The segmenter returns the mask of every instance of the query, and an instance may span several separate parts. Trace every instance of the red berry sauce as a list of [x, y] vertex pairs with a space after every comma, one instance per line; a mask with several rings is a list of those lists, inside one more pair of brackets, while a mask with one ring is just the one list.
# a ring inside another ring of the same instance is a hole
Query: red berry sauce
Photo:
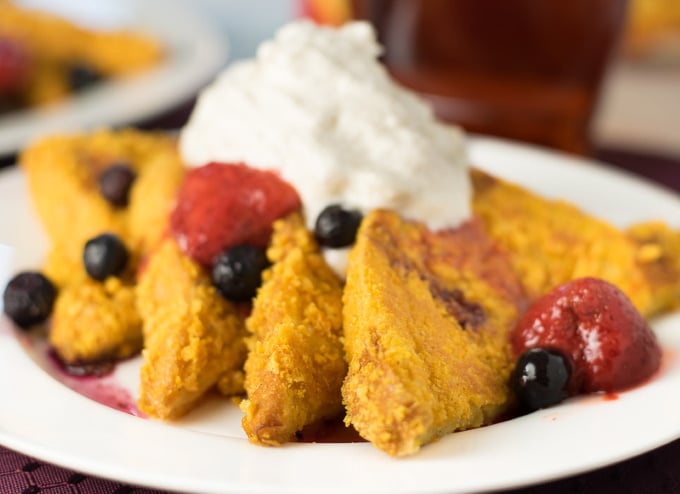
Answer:
[[117, 382], [113, 374], [117, 363], [111, 361], [106, 362], [76, 365], [65, 364], [56, 354], [55, 350], [45, 347], [46, 360], [49, 365], [49, 373], [57, 380], [69, 388], [86, 397], [98, 403], [134, 416], [145, 417], [138, 409], [131, 393]]

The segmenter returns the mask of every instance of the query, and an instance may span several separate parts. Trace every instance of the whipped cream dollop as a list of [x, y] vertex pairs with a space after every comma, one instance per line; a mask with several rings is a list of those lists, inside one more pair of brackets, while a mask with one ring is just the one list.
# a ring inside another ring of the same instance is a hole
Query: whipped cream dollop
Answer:
[[201, 166], [211, 161], [242, 162], [252, 167], [273, 170], [296, 188], [302, 200], [307, 224], [311, 230], [319, 213], [329, 204], [338, 204], [367, 213], [374, 208], [387, 208], [426, 224], [432, 229], [455, 227], [470, 216], [471, 189], [463, 133], [457, 128], [437, 121], [430, 106], [413, 93], [397, 85], [377, 59], [382, 50], [369, 23], [353, 22], [339, 28], [321, 27], [307, 21], [297, 21], [281, 28], [273, 39], [260, 45], [255, 59], [233, 64], [202, 92], [187, 125], [180, 132], [180, 148], [184, 159], [192, 166]]

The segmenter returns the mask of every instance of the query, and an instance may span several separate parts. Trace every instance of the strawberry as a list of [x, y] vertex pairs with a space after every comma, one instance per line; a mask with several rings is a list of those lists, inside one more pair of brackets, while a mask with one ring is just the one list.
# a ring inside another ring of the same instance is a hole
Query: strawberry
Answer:
[[18, 41], [8, 38], [0, 38], [0, 95], [12, 94], [18, 91], [25, 82], [29, 73], [31, 64], [29, 55], [25, 49]]
[[299, 209], [301, 205], [300, 199], [295, 189], [273, 172], [255, 169], [242, 164], [230, 164], [214, 162], [192, 170], [187, 174], [178, 194], [177, 204], [171, 215], [170, 226], [172, 234], [185, 253], [203, 266], [210, 267], [216, 257], [226, 249], [243, 244], [266, 247], [271, 234], [273, 221]]
[[534, 303], [520, 319], [512, 338], [513, 350], [517, 356], [529, 348], [550, 348], [558, 350], [571, 358], [573, 370], [569, 387], [572, 394], [579, 392], [614, 391], [633, 386], [650, 377], [660, 367], [661, 351], [652, 329], [623, 292], [615, 286], [603, 280], [594, 278], [582, 278], [561, 285]]

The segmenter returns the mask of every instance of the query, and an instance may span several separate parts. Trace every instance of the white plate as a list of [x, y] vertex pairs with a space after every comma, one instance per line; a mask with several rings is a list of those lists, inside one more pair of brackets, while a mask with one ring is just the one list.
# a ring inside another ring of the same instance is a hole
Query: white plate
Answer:
[[127, 11], [117, 13], [121, 21], [119, 27], [125, 26], [154, 36], [161, 41], [166, 52], [165, 58], [156, 66], [131, 77], [108, 81], [84, 91], [61, 103], [45, 108], [14, 112], [0, 116], [0, 156], [13, 154], [24, 147], [27, 142], [44, 135], [73, 130], [82, 130], [102, 126], [117, 126], [135, 123], [155, 116], [178, 105], [188, 102], [227, 62], [227, 43], [226, 36], [213, 27], [208, 21], [197, 15], [189, 2], [174, 0], [141, 0], [121, 2]]
[[[229, 402], [210, 402], [174, 426], [130, 416], [101, 405], [74, 392], [40, 369], [50, 367], [37, 347], [22, 343], [5, 319], [0, 327], [0, 444], [59, 465], [130, 483], [181, 491], [211, 493], [323, 493], [462, 493], [516, 487], [590, 470], [640, 454], [680, 437], [680, 313], [653, 321], [665, 353], [662, 371], [649, 383], [611, 399], [599, 396], [572, 399], [562, 405], [489, 427], [450, 435], [406, 459], [393, 459], [366, 443], [324, 444], [293, 444], [280, 448], [262, 448], [248, 444], [239, 425], [240, 411]], [[494, 140], [474, 139], [470, 147], [473, 161], [488, 170], [521, 183], [548, 196], [565, 198], [619, 225], [652, 218], [664, 219], [680, 228], [680, 199], [671, 193], [627, 175], [559, 155]], [[15, 253], [13, 269], [39, 265], [44, 239], [30, 213], [22, 174], [12, 169], [0, 175], [0, 242], [11, 246]], [[107, 383], [120, 385], [134, 395], [138, 362], [125, 363]]]

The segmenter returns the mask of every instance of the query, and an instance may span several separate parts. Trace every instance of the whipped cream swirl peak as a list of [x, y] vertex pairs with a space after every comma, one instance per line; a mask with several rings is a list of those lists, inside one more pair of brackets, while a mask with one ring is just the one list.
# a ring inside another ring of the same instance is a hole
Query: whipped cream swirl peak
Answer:
[[416, 95], [396, 84], [377, 59], [382, 50], [369, 23], [353, 22], [339, 28], [321, 27], [307, 21], [297, 21], [281, 28], [273, 39], [262, 44], [255, 58], [231, 65], [201, 94], [189, 121], [180, 133], [180, 149], [185, 160], [192, 166], [200, 166], [211, 161], [242, 162], [257, 168], [274, 170], [296, 188], [301, 197], [308, 226], [312, 228], [317, 216], [325, 206], [336, 203], [366, 213], [375, 208], [393, 209], [405, 217], [423, 222], [433, 229], [455, 227], [470, 216], [470, 186], [463, 133], [457, 128], [437, 121], [430, 107]]

